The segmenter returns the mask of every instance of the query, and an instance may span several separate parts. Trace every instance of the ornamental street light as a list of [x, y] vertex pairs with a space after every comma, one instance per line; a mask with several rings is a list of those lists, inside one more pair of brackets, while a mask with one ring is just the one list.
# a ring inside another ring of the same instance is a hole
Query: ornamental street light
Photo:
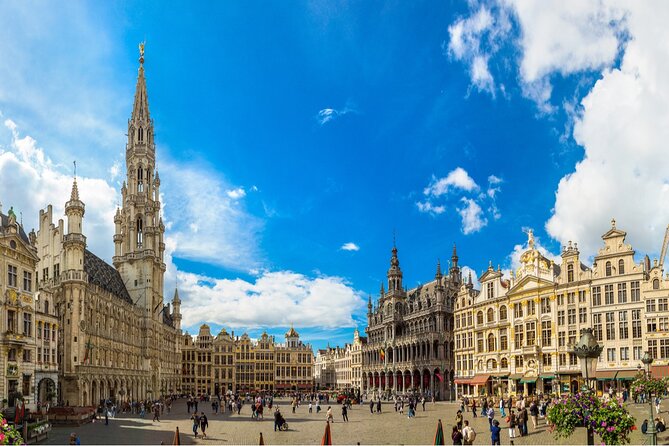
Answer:
[[[653, 404], [652, 393], [648, 389], [648, 398], [650, 409], [650, 415], [649, 422], [647, 430], [648, 440], [647, 445], [657, 445], [657, 432], [656, 430], [653, 412]], [[651, 376], [650, 366], [653, 362], [653, 358], [647, 350], [641, 360], [646, 367], [647, 375], [647, 379], [650, 380]]]
[[[593, 335], [592, 328], [585, 328], [580, 330], [581, 336], [579, 341], [574, 347], [573, 353], [580, 359], [582, 370], [582, 374], [585, 380], [585, 390], [592, 393], [592, 389], [589, 384], [590, 374], [594, 375], [597, 365], [598, 359], [603, 349], [597, 342]], [[594, 445], [594, 432], [590, 423], [587, 423], [587, 445]]]

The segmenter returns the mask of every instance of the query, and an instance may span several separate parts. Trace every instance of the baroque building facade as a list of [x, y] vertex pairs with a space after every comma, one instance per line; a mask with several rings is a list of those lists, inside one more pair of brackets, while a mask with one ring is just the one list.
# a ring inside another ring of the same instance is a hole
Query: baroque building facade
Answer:
[[160, 213], [159, 187], [160, 181], [157, 171], [153, 121], [150, 116], [144, 68], [144, 54], [141, 46], [137, 82], [132, 112], [128, 124], [126, 151], [126, 177], [121, 190], [122, 204], [114, 217], [115, 228], [113, 266], [88, 250], [85, 226], [85, 204], [81, 201], [75, 176], [70, 198], [65, 205], [67, 228], [61, 219], [54, 225], [52, 206], [40, 212], [38, 233], [36, 239], [39, 261], [36, 274], [41, 298], [54, 303], [49, 309], [58, 315], [59, 392], [60, 400], [71, 405], [97, 405], [103, 399], [125, 400], [159, 396], [176, 390], [180, 382], [181, 356], [179, 350], [181, 314], [178, 293], [174, 296], [172, 308], [163, 301], [164, 253], [164, 227]]
[[274, 336], [264, 333], [256, 340], [252, 340], [247, 333], [235, 337], [234, 332], [229, 333], [223, 328], [215, 338], [211, 336], [210, 326], [202, 325], [196, 338], [186, 333], [182, 336], [181, 343], [182, 366], [181, 391], [195, 395], [217, 395], [229, 393], [241, 393], [261, 391], [309, 391], [313, 389], [313, 352], [310, 344], [303, 344], [299, 339], [299, 334], [292, 328], [285, 334], [285, 344], [276, 343]]
[[355, 329], [352, 343], [347, 343], [342, 347], [328, 347], [317, 352], [314, 368], [314, 380], [318, 389], [360, 390], [362, 383], [363, 347], [367, 342], [367, 338], [359, 335], [359, 331]]
[[640, 262], [634, 261], [635, 251], [625, 240], [627, 233], [617, 228], [614, 219], [610, 228], [602, 237], [603, 243], [590, 268], [582, 262], [577, 245], [570, 242], [562, 249], [560, 265], [546, 258], [536, 247], [532, 233], [528, 233], [527, 250], [520, 256], [520, 266], [507, 278], [491, 266], [480, 276], [480, 291], [473, 288], [472, 284], [463, 284], [457, 296], [455, 312], [455, 331], [456, 387], [460, 395], [556, 393], [578, 390], [582, 384], [580, 360], [573, 354], [573, 346], [579, 341], [581, 329], [592, 327], [596, 339], [604, 347], [593, 377], [600, 392], [613, 388], [626, 387], [636, 374], [644, 351], [649, 350], [655, 359], [654, 368], [658, 373], [667, 374], [669, 355], [669, 333], [667, 305], [669, 282], [656, 262], [652, 267], [647, 256]]
[[[7, 406], [14, 407], [21, 397], [25, 399], [28, 408], [34, 409], [39, 397], [39, 389], [47, 388], [47, 383], [42, 375], [37, 377], [35, 323], [36, 308], [34, 275], [38, 259], [34, 231], [27, 236], [12, 207], [5, 216], [0, 206], [0, 294], [2, 303], [0, 307], [0, 385], [0, 397]], [[55, 382], [51, 388], [55, 390]]]
[[393, 245], [390, 268], [387, 273], [387, 292], [382, 284], [378, 300], [374, 306], [370, 295], [367, 315], [368, 325], [366, 329], [368, 341], [362, 348], [361, 386], [363, 391], [369, 393], [423, 393], [441, 400], [452, 397], [452, 380], [455, 374], [454, 367], [453, 314], [455, 297], [462, 283], [462, 275], [456, 250], [454, 246], [448, 275], [444, 276], [438, 261], [434, 280], [409, 290], [403, 287], [403, 276], [399, 263], [397, 248]]

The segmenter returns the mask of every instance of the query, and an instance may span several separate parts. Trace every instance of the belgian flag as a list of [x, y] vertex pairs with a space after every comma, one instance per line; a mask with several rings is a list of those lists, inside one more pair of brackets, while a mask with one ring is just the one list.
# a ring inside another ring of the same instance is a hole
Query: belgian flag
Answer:
[[385, 352], [383, 348], [381, 348], [380, 351], [380, 357], [381, 361], [384, 361], [385, 359]]

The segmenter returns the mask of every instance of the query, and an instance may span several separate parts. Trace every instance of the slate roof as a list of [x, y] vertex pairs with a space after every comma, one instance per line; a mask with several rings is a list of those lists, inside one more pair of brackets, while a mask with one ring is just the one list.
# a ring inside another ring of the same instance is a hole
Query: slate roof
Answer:
[[[7, 215], [0, 213], [0, 225], [3, 227], [8, 227], [9, 225], [9, 218]], [[29, 239], [21, 225], [19, 225], [19, 235], [22, 240], [28, 244], [30, 244], [30, 243]]]
[[132, 304], [133, 302], [118, 271], [113, 267], [86, 249], [84, 256], [84, 271], [88, 274], [89, 282], [96, 285], [112, 294], [118, 298]]

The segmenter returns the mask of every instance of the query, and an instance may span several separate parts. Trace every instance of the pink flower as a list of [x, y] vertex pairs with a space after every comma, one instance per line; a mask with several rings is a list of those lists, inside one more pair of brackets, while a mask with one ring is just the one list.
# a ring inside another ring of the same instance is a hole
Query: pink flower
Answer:
[[1, 433], [0, 434], [0, 442], [3, 442], [5, 439], [5, 435]]

